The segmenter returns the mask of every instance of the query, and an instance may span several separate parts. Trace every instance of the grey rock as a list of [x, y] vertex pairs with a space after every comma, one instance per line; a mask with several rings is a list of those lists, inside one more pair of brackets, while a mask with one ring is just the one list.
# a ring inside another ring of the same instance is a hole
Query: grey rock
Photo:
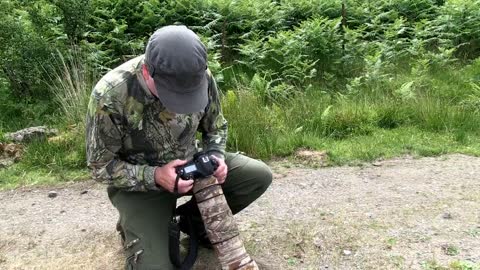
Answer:
[[58, 196], [58, 193], [54, 191], [50, 191], [48, 194], [49, 199], [50, 198], [54, 198]]
[[450, 215], [452, 214], [447, 212], [443, 214], [442, 217], [444, 219], [453, 219], [452, 215]]
[[57, 129], [51, 129], [45, 126], [38, 126], [36, 127], [32, 127], [24, 129], [11, 133], [7, 133], [3, 136], [7, 139], [10, 140], [17, 142], [28, 142], [34, 139], [45, 138], [59, 134]]
[[10, 166], [14, 164], [14, 160], [12, 159], [0, 159], [0, 169], [3, 168], [9, 167]]

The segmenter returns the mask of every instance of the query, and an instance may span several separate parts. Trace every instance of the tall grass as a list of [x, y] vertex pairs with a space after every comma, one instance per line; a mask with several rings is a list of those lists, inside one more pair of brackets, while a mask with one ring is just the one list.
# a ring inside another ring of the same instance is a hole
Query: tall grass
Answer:
[[62, 67], [59, 73], [55, 74], [53, 79], [54, 81], [53, 91], [57, 103], [61, 109], [63, 115], [62, 119], [66, 121], [66, 124], [73, 125], [78, 125], [79, 129], [83, 131], [85, 127], [85, 120], [89, 97], [97, 77], [94, 69], [88, 63], [84, 54], [78, 50], [72, 50], [74, 52], [65, 56], [59, 53], [58, 64]]
[[284, 120], [281, 114], [281, 108], [275, 105], [271, 106], [265, 106], [260, 98], [245, 90], [241, 90], [236, 92], [228, 91], [223, 102], [223, 108], [225, 116], [230, 122], [229, 129], [228, 146], [231, 151], [242, 151], [261, 158], [268, 158], [283, 152], [287, 153], [294, 149], [283, 148], [289, 145], [283, 144], [283, 140], [289, 137], [288, 131], [284, 125]]
[[[424, 73], [420, 78], [415, 71], [405, 69], [399, 70], [395, 77], [387, 82], [380, 78], [378, 84], [367, 83], [356, 86], [358, 91], [343, 94], [322, 89], [317, 86], [289, 98], [278, 101], [265, 98], [271, 85], [267, 82], [244, 86], [237, 84], [237, 91], [229, 90], [224, 99], [225, 113], [231, 127], [229, 147], [241, 150], [257, 156], [267, 158], [292, 153], [296, 148], [305, 147], [328, 150], [325, 142], [354, 145], [355, 138], [373, 138], [379, 134], [405, 137], [405, 130], [427, 134], [433, 140], [433, 134], [453, 139], [449, 143], [458, 146], [446, 145], [444, 150], [412, 142], [403, 145], [391, 138], [383, 141], [395, 144], [391, 146], [397, 154], [410, 152], [420, 154], [439, 154], [469, 143], [472, 138], [480, 134], [479, 91], [477, 84], [462, 83], [472, 79], [480, 73], [480, 65], [474, 64], [458, 69], [454, 66], [446, 68], [441, 72], [431, 70]], [[379, 158], [382, 151], [377, 152], [371, 149], [372, 156], [368, 158], [368, 153], [349, 155], [363, 159]], [[364, 147], [356, 147], [351, 151], [368, 152]], [[414, 141], [422, 139], [413, 134]], [[341, 156], [335, 160], [349, 160]]]

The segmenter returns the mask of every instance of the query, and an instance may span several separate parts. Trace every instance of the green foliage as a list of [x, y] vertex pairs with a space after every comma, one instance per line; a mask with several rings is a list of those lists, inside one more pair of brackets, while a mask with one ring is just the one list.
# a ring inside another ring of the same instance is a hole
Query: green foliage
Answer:
[[379, 79], [389, 79], [388, 74], [395, 65], [404, 63], [414, 57], [434, 59], [447, 53], [469, 60], [478, 56], [479, 37], [477, 32], [479, 19], [478, 0], [444, 2], [429, 0], [405, 1], [341, 1], [337, 0], [319, 1], [289, 0], [285, 1], [231, 0], [188, 1], [124, 0], [70, 0], [66, 1], [48, 0], [35, 1], [10, 0], [2, 2], [2, 13], [3, 45], [10, 50], [2, 50], [4, 77], [11, 83], [10, 89], [27, 97], [36, 97], [40, 91], [45, 89], [45, 67], [41, 64], [51, 62], [52, 51], [59, 50], [64, 54], [71, 44], [76, 44], [90, 52], [86, 57], [95, 69], [106, 70], [142, 52], [149, 35], [160, 26], [176, 23], [186, 24], [216, 44], [213, 53], [218, 55], [217, 59], [224, 65], [236, 61], [244, 63], [257, 74], [273, 76], [275, 86], [278, 78], [287, 84], [302, 88], [315, 81], [338, 87], [350, 78]]
[[447, 1], [440, 9], [439, 16], [427, 22], [425, 31], [421, 33], [420, 37], [428, 42], [433, 48], [440, 47], [455, 48], [457, 57], [464, 59], [473, 59], [480, 56], [480, 31], [478, 31], [480, 24], [480, 11], [478, 7], [480, 4], [480, 0], [472, 0], [458, 1]]
[[292, 26], [298, 26], [300, 22], [307, 20], [315, 16], [320, 16], [332, 19], [340, 18], [342, 10], [341, 7], [343, 1], [337, 0], [294, 0], [282, 0], [281, 3], [281, 9], [284, 14], [285, 19], [287, 28], [292, 28]]
[[52, 58], [51, 54], [52, 50], [47, 41], [35, 32], [31, 26], [24, 18], [27, 14], [16, 9], [14, 2], [8, 1], [2, 1], [0, 4], [0, 16], [2, 19], [0, 22], [1, 33], [0, 31], [0, 76], [8, 82], [8, 88], [11, 92], [11, 96], [17, 98], [17, 100], [27, 100], [33, 98], [48, 98], [49, 94], [47, 85], [44, 80], [49, 70], [44, 68], [41, 64], [50, 62]]
[[67, 36], [70, 42], [74, 44], [81, 40], [86, 28], [88, 20], [91, 11], [91, 0], [51, 0], [56, 7], [61, 11], [62, 18], [60, 22], [63, 24], [64, 32]]
[[276, 79], [280, 79], [285, 82], [299, 87], [307, 85], [317, 76], [317, 70], [319, 69], [323, 72], [332, 72], [337, 69], [339, 59], [341, 55], [339, 24], [339, 20], [330, 20], [320, 17], [317, 17], [303, 22], [292, 30], [280, 31], [274, 36], [270, 36], [267, 40], [263, 40], [260, 34], [255, 35], [254, 39], [248, 41], [239, 47], [240, 54], [246, 58], [239, 62], [245, 64], [260, 74], [271, 74]]
[[289, 0], [275, 1], [244, 0], [37, 0], [5, 0], [0, 2], [0, 96], [0, 134], [30, 125], [55, 124], [74, 138], [53, 142], [37, 142], [28, 146], [25, 159], [6, 175], [17, 174], [31, 166], [37, 170], [53, 171], [64, 175], [64, 169], [75, 170], [84, 166], [83, 125], [85, 108], [90, 89], [101, 74], [130, 58], [143, 53], [148, 37], [159, 27], [170, 24], [185, 24], [199, 34], [209, 50], [209, 65], [225, 94], [223, 102], [226, 116], [230, 123], [229, 149], [244, 151], [253, 156], [265, 158], [292, 153], [297, 148], [327, 149], [332, 163], [337, 164], [403, 154], [433, 155], [454, 151], [477, 154], [480, 145], [476, 138], [480, 133], [480, 4], [479, 0], [382, 0], [378, 1], [338, 0]]

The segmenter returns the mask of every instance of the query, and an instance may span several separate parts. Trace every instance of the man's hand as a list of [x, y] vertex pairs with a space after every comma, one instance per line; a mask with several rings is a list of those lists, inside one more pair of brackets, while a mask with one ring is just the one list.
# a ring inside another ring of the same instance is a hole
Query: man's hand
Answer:
[[217, 169], [214, 173], [213, 176], [217, 178], [217, 181], [221, 184], [223, 184], [225, 181], [227, 175], [228, 169], [228, 168], [224, 160], [215, 156], [212, 155], [211, 157], [217, 161], [218, 165], [219, 165]]
[[[155, 182], [167, 190], [173, 193], [174, 189], [175, 182], [177, 175], [174, 168], [185, 164], [188, 162], [185, 160], [176, 160], [172, 161], [161, 167], [157, 167], [154, 174]], [[180, 178], [178, 182], [178, 188], [177, 192], [180, 194], [186, 193], [192, 189], [194, 180], [184, 180]]]

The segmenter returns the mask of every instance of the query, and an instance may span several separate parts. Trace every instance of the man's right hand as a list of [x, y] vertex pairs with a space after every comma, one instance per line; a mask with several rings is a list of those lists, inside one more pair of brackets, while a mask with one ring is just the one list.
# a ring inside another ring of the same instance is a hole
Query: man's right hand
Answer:
[[[161, 167], [157, 167], [154, 175], [156, 183], [164, 188], [169, 191], [173, 193], [174, 189], [175, 182], [177, 175], [175, 169], [177, 167], [185, 164], [188, 162], [185, 160], [177, 160], [172, 161]], [[194, 181], [192, 180], [184, 180], [180, 178], [178, 182], [178, 194], [182, 194], [186, 193], [192, 189]]]

